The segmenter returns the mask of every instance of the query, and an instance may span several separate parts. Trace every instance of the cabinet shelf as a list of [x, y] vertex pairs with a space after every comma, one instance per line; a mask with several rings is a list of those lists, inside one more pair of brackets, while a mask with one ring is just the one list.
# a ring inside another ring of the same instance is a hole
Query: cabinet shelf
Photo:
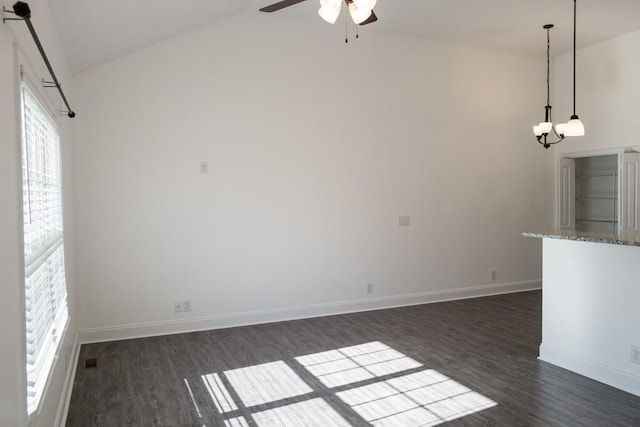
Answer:
[[558, 225], [561, 229], [600, 233], [623, 233], [633, 235], [640, 235], [640, 152], [626, 150], [610, 154], [594, 155], [585, 152], [572, 158], [560, 158], [558, 164]]
[[575, 221], [578, 223], [600, 223], [617, 224], [618, 222], [617, 220], [613, 220], [595, 219], [576, 219]]
[[595, 171], [591, 173], [582, 174], [580, 175], [576, 175], [576, 178], [583, 179], [587, 179], [597, 177], [617, 177], [618, 175], [618, 171], [616, 170], [603, 170], [599, 171]]

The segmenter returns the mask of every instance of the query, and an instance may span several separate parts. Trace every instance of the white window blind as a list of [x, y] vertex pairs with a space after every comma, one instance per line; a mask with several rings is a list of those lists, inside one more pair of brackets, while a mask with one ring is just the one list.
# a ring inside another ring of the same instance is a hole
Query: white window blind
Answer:
[[23, 199], [24, 231], [25, 282], [27, 398], [29, 414], [37, 409], [54, 361], [57, 349], [68, 318], [63, 238], [60, 156], [60, 145], [58, 129], [51, 118], [24, 82], [21, 87], [23, 128], [22, 143]]

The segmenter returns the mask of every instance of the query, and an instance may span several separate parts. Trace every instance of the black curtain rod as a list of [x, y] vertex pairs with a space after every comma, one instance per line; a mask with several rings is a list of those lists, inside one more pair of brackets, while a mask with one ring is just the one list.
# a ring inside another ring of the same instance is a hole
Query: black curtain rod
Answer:
[[3, 18], [3, 22], [9, 20], [23, 20], [26, 24], [44, 61], [53, 80], [53, 82], [43, 82], [49, 84], [44, 87], [54, 87], [58, 89], [59, 93], [67, 108], [66, 112], [68, 117], [73, 118], [76, 114], [71, 108], [67, 100], [59, 82], [44, 51], [43, 47], [32, 24], [30, 19], [31, 15], [30, 7], [26, 2], [18, 1], [13, 6], [13, 12], [6, 10], [3, 6], [3, 11], [6, 12], [12, 13], [18, 16], [19, 18]]

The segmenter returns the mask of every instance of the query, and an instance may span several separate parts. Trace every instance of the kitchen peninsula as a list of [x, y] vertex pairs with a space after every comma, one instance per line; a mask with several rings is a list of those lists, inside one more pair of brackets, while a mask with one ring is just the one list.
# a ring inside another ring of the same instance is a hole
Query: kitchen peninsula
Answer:
[[640, 396], [640, 236], [619, 234], [602, 234], [563, 230], [541, 233], [523, 233], [524, 237], [543, 238], [542, 313], [542, 341], [539, 352], [539, 359], [556, 365], [604, 383]]

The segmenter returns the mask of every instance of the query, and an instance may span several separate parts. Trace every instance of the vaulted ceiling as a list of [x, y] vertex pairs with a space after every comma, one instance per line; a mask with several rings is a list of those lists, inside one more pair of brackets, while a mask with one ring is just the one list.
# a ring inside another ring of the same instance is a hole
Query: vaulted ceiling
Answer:
[[[70, 68], [76, 73], [197, 27], [243, 13], [260, 14], [264, 20], [272, 19], [275, 24], [283, 19], [305, 21], [312, 25], [328, 25], [317, 14], [318, 0], [308, 0], [272, 14], [258, 12], [259, 8], [276, 1], [273, 0], [49, 0]], [[571, 50], [573, 0], [378, 0], [376, 12], [380, 20], [366, 27], [366, 31], [388, 32], [432, 39], [472, 44], [493, 49], [502, 49], [539, 54], [545, 51], [545, 36], [541, 26], [550, 23], [555, 25], [553, 36], [553, 53], [557, 54]], [[578, 0], [578, 47], [592, 44], [640, 29], [640, 0]]]

